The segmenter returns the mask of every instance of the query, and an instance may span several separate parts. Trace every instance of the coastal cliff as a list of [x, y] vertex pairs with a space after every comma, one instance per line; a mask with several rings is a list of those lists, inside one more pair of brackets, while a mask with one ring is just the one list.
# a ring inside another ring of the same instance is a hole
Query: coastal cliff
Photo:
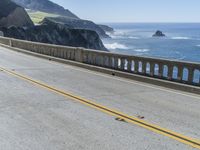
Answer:
[[41, 23], [48, 21], [48, 20], [51, 21], [63, 24], [69, 26], [73, 27], [75, 29], [82, 29], [91, 30], [97, 32], [100, 37], [105, 38], [109, 37], [102, 28], [101, 28], [93, 22], [91, 21], [85, 20], [75, 19], [64, 17], [46, 17]]
[[74, 29], [67, 27], [64, 25], [52, 22], [46, 22], [39, 26], [35, 26], [27, 28], [22, 28], [13, 26], [8, 28], [2, 27], [0, 30], [1, 31], [3, 32], [5, 37], [11, 37], [13, 38], [25, 40], [52, 44], [69, 46], [78, 47], [83, 47], [85, 48], [98, 50], [107, 51], [97, 33], [93, 31], [89, 30], [78, 29]]

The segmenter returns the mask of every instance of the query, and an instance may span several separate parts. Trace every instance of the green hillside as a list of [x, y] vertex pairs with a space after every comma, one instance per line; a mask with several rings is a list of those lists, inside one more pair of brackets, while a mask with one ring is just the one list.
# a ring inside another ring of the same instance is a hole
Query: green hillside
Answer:
[[31, 19], [34, 23], [34, 24], [38, 24], [46, 17], [58, 17], [59, 15], [47, 13], [39, 11], [35, 11], [27, 10], [28, 13]]

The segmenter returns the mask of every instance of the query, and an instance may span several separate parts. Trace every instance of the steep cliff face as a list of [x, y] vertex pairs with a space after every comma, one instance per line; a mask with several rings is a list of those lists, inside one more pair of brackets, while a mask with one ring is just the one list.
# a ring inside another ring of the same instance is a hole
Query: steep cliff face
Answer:
[[0, 0], [0, 26], [7, 27], [8, 27], [13, 25], [18, 27], [22, 27], [27, 26], [25, 27], [32, 26], [33, 26], [33, 23], [24, 9], [24, 8], [21, 7], [17, 5], [9, 0]]
[[76, 19], [72, 19], [64, 17], [46, 17], [42, 22], [42, 23], [48, 21], [48, 20], [59, 23], [64, 24], [68, 26], [72, 26], [75, 29], [82, 29], [91, 30], [97, 32], [99, 36], [105, 38], [109, 37], [102, 28], [101, 28], [97, 25], [91, 21], [85, 20]]
[[61, 6], [54, 3], [48, 0], [11, 0], [14, 2], [23, 7], [28, 9], [40, 11], [50, 13], [62, 15], [67, 17], [74, 18], [78, 19], [78, 17], [70, 11], [66, 9], [65, 9]]
[[100, 50], [107, 51], [97, 33], [93, 31], [89, 30], [78, 29], [74, 29], [67, 27], [64, 25], [52, 22], [48, 22], [41, 25], [28, 28], [19, 28], [12, 26], [14, 27], [6, 28], [0, 28], [0, 31], [3, 31], [5, 37], [9, 37], [26, 40], [31, 41], [46, 43], [61, 45], [71, 46], [78, 47], [84, 47], [84, 48]]

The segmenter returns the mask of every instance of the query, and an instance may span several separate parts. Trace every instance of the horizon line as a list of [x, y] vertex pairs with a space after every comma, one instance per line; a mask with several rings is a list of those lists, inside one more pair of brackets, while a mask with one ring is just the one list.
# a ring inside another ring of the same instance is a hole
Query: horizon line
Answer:
[[200, 24], [200, 22], [131, 22], [133, 21], [127, 22], [122, 22], [118, 21], [120, 22], [115, 21], [111, 22], [105, 22], [107, 21], [103, 22], [94, 22], [99, 24], [100, 23], [126, 23], [124, 24], [128, 23], [126, 24], [133, 23], [139, 23], [137, 24], [141, 23], [145, 23], [154, 24], [156, 23], [161, 24]]

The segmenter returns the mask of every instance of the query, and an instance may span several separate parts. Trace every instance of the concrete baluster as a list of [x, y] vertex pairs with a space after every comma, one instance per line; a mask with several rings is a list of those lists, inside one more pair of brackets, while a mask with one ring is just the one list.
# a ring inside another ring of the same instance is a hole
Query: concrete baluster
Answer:
[[144, 61], [142, 63], [142, 74], [146, 74], [146, 71], [147, 63], [148, 62]]
[[173, 74], [173, 65], [169, 64], [171, 65], [168, 65], [168, 75], [167, 76], [168, 80], [172, 80]]
[[94, 65], [96, 65], [96, 54], [94, 52], [92, 56], [93, 64]]
[[178, 81], [182, 81], [183, 79], [183, 66], [178, 66], [178, 75], [177, 79]]
[[109, 59], [108, 62], [108, 66], [109, 68], [113, 68], [114, 64], [113, 66], [113, 57], [111, 55], [107, 58]]
[[123, 58], [121, 58], [121, 64], [120, 68], [121, 70], [125, 70], [125, 59]]
[[93, 55], [94, 54], [90, 53], [89, 52], [90, 64], [93, 64]]
[[134, 73], [138, 73], [139, 65], [139, 61], [138, 60], [134, 60]]
[[114, 68], [117, 69], [118, 69], [118, 63], [119, 65], [118, 57], [114, 57]]
[[158, 77], [161, 78], [163, 77], [163, 73], [164, 65], [160, 63], [157, 65], [159, 66]]
[[70, 52], [71, 51], [67, 50], [67, 58], [69, 61], [70, 57]]
[[126, 61], [128, 61], [127, 66], [127, 68], [128, 72], [132, 72], [132, 60], [130, 58]]
[[103, 55], [103, 67], [106, 67], [106, 62], [107, 60], [106, 55]]
[[189, 84], [193, 84], [194, 72], [195, 69], [190, 67], [188, 67], [188, 82]]
[[[60, 52], [62, 52], [58, 49], [56, 49], [57, 51], [57, 56], [59, 59], [61, 55]], [[43, 53], [43, 52], [42, 51], [42, 53]]]
[[68, 51], [64, 50], [64, 59], [67, 59], [67, 52]]
[[103, 66], [103, 55], [101, 55], [103, 54], [99, 55], [98, 62], [99, 60], [99, 66]]
[[150, 63], [150, 76], [154, 76], [155, 68], [155, 63], [151, 62]]
[[75, 61], [79, 62], [83, 62], [83, 50], [81, 48], [77, 48], [74, 52], [75, 52]]

